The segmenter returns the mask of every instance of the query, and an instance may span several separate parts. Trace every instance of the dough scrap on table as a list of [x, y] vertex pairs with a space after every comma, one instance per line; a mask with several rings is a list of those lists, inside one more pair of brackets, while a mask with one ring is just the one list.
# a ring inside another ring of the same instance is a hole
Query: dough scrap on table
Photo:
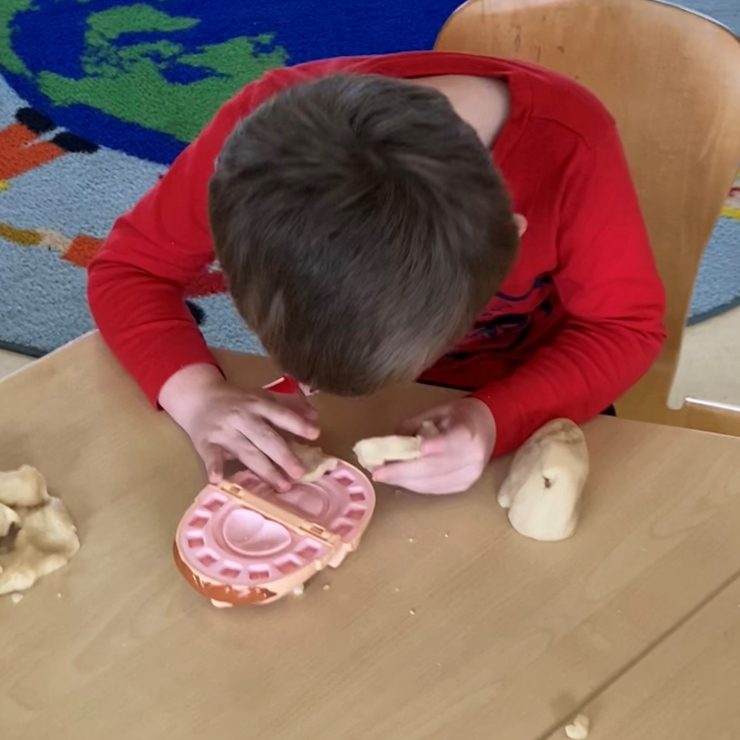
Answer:
[[28, 589], [42, 577], [66, 565], [78, 550], [80, 545], [75, 526], [62, 500], [49, 495], [43, 475], [34, 468], [24, 465], [16, 471], [0, 472], [0, 595], [24, 591]]
[[314, 482], [320, 479], [326, 473], [335, 469], [339, 463], [338, 459], [325, 453], [321, 448], [309, 445], [305, 445], [295, 441], [291, 441], [290, 444], [291, 449], [307, 471], [300, 479], [304, 482]]
[[24, 465], [16, 470], [4, 472], [0, 471], [0, 503], [10, 507], [33, 507], [43, 503], [49, 499], [46, 482], [40, 471], [28, 465]]
[[566, 539], [574, 533], [578, 520], [580, 498], [589, 472], [589, 458], [585, 438], [581, 429], [568, 419], [557, 419], [545, 425], [528, 439], [516, 454], [512, 462], [510, 470], [498, 493], [498, 503], [509, 510], [508, 517], [514, 529], [523, 535], [541, 541], [556, 541]]
[[590, 720], [585, 714], [578, 714], [569, 724], [564, 727], [565, 733], [570, 740], [586, 740], [589, 734]]
[[0, 537], [4, 537], [9, 534], [10, 530], [13, 525], [20, 525], [20, 516], [11, 508], [0, 502]]

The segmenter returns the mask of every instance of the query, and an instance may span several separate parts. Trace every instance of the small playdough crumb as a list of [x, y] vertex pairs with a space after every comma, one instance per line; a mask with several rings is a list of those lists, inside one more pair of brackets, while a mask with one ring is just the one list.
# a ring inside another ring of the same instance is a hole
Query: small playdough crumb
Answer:
[[293, 588], [292, 592], [294, 596], [299, 597], [303, 595], [304, 591], [304, 586], [303, 584], [299, 584]]
[[17, 593], [11, 593], [10, 598], [11, 602], [15, 605], [17, 605], [23, 598], [23, 594], [15, 592]]
[[324, 591], [327, 591], [331, 589], [331, 588], [330, 584], [324, 584], [322, 588], [323, 588]]
[[578, 714], [564, 729], [565, 733], [570, 740], [584, 740], [588, 737], [590, 722], [589, 718], [583, 714]]

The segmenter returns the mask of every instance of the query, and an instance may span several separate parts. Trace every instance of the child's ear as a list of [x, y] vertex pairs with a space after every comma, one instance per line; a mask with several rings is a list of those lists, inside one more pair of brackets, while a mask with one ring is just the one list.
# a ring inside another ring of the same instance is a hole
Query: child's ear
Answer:
[[517, 227], [518, 232], [520, 239], [526, 231], [528, 224], [526, 217], [520, 214], [514, 213], [513, 217]]

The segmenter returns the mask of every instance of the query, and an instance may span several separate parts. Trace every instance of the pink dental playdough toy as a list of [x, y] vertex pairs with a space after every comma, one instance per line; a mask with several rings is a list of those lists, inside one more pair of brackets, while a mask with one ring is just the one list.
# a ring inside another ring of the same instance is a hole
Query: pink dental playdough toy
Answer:
[[210, 599], [215, 606], [271, 603], [292, 592], [301, 590], [304, 583], [327, 566], [338, 567], [348, 553], [356, 549], [373, 513], [376, 493], [363, 472], [340, 460], [336, 467], [313, 483], [299, 482], [282, 494], [245, 470], [220, 485], [208, 485], [199, 493], [179, 523], [174, 544], [174, 558], [180, 572], [195, 589]]

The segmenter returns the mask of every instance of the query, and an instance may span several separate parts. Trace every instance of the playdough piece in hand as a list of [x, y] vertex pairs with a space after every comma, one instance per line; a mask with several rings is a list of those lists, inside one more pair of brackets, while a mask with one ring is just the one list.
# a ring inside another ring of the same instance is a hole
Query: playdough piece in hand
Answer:
[[40, 472], [24, 465], [20, 470], [0, 474], [0, 536], [6, 539], [0, 542], [0, 595], [26, 590], [40, 578], [66, 565], [80, 547], [75, 527], [67, 510], [61, 500], [48, 495], [45, 482]]
[[421, 423], [418, 435], [414, 436], [400, 436], [394, 435], [369, 438], [361, 440], [354, 446], [353, 451], [359, 462], [365, 468], [371, 471], [389, 462], [418, 459], [421, 455], [421, 446], [423, 439], [438, 434], [438, 429], [434, 423], [428, 420]]
[[389, 436], [369, 438], [358, 441], [354, 447], [353, 451], [361, 465], [368, 470], [372, 471], [390, 461], [397, 461], [417, 459], [421, 456], [421, 436], [400, 436], [393, 435]]
[[318, 447], [302, 444], [292, 440], [290, 444], [291, 449], [307, 471], [303, 476], [301, 480], [308, 483], [317, 481], [326, 473], [335, 469], [339, 462], [337, 458], [326, 454], [325, 452]]
[[498, 493], [498, 503], [509, 510], [509, 519], [514, 529], [524, 536], [543, 541], [556, 541], [566, 539], [574, 533], [578, 519], [578, 505], [589, 470], [589, 457], [584, 435], [579, 427], [567, 419], [557, 419], [544, 426], [528, 439], [514, 457], [511, 468]]

